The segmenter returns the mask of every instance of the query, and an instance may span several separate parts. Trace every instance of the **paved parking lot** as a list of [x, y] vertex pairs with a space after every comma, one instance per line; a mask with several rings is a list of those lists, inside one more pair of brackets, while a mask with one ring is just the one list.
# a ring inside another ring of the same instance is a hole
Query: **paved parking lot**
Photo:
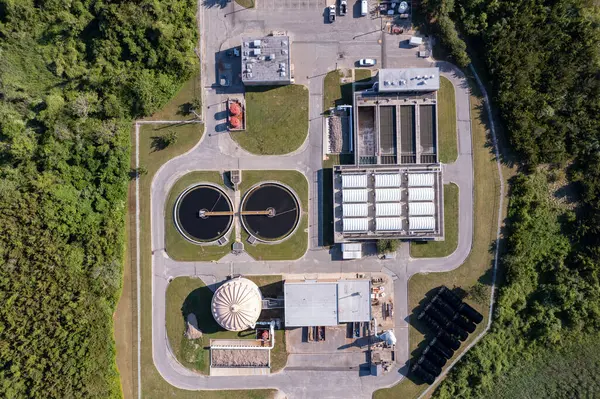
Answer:
[[323, 9], [326, 5], [324, 0], [257, 0], [257, 9], [262, 10], [280, 10], [291, 9], [295, 10], [302, 9]]

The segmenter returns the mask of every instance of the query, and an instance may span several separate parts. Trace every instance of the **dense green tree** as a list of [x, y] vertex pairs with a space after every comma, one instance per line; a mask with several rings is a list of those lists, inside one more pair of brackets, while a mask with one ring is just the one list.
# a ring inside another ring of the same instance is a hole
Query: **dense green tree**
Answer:
[[0, 398], [108, 398], [121, 396], [115, 361], [112, 319], [121, 288], [125, 215], [130, 153], [129, 135], [132, 118], [151, 113], [168, 100], [191, 74], [195, 65], [194, 46], [196, 42], [195, 16], [196, 2], [189, 0], [147, 0], [111, 2], [100, 0], [0, 0], [0, 303]]
[[[472, 49], [485, 61], [494, 99], [511, 143], [520, 158], [523, 171], [511, 184], [507, 252], [502, 258], [505, 280], [500, 288], [491, 332], [460, 362], [437, 392], [440, 397], [480, 398], [489, 396], [496, 382], [520, 359], [532, 357], [538, 347], [560, 348], [568, 341], [574, 341], [600, 328], [600, 183], [600, 46], [600, 12], [586, 0], [567, 0], [560, 2], [537, 0], [499, 2], [495, 0], [457, 0], [449, 12], [462, 33], [467, 34]], [[554, 206], [550, 199], [555, 195], [546, 182], [559, 183], [565, 176], [569, 185], [562, 188], [579, 200], [575, 212]], [[548, 174], [539, 170], [538, 164], [550, 162], [559, 166], [571, 162], [568, 173]]]

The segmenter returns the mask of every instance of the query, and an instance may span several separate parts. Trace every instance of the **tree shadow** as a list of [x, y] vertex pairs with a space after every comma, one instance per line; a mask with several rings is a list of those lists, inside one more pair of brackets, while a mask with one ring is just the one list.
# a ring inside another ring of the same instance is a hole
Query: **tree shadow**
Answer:
[[202, 2], [202, 6], [206, 7], [204, 8], [209, 8], [218, 7], [222, 9], [226, 7], [229, 2], [230, 4], [231, 0], [203, 0]]
[[151, 152], [157, 152], [166, 149], [170, 144], [166, 136], [151, 136]]
[[211, 302], [213, 294], [209, 287], [205, 286], [196, 289], [189, 293], [184, 302], [181, 308], [182, 316], [185, 322], [187, 319], [187, 315], [193, 313], [196, 317], [198, 324], [198, 328], [205, 334], [213, 334], [220, 331], [224, 331], [216, 322], [212, 316], [211, 307]]

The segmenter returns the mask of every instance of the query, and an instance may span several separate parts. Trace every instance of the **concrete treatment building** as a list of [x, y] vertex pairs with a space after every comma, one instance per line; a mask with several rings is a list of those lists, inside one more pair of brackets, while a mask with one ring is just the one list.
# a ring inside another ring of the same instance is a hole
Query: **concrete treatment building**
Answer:
[[291, 62], [290, 41], [288, 36], [277, 35], [253, 38], [248, 37], [242, 38], [241, 55], [241, 60], [242, 82], [247, 86], [281, 85], [285, 85], [293, 83], [293, 70]]
[[354, 86], [352, 114], [353, 127], [351, 136], [354, 159], [354, 165], [337, 165], [333, 169], [334, 242], [347, 243], [367, 240], [396, 239], [444, 240], [443, 182], [438, 153], [437, 95], [440, 85], [438, 68], [412, 68], [408, 69], [381, 69], [373, 82]]

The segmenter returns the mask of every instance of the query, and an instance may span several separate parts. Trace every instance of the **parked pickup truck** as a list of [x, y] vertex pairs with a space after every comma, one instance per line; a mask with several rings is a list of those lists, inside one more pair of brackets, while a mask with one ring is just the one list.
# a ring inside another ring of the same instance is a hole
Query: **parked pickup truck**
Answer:
[[347, 0], [340, 0], [340, 5], [339, 12], [340, 16], [342, 16], [346, 15], [347, 11]]

